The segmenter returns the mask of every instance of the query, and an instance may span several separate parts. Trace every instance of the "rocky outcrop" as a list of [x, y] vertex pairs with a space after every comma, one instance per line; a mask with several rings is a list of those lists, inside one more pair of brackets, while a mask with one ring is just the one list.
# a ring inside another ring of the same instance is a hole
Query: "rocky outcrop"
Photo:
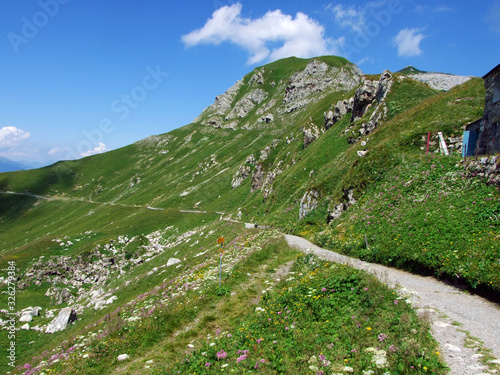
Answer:
[[299, 213], [299, 220], [303, 218], [312, 211], [317, 208], [320, 195], [319, 191], [315, 189], [311, 189], [311, 190], [306, 191], [302, 197], [300, 202]]
[[464, 76], [456, 75], [441, 73], [421, 73], [409, 75], [408, 77], [425, 83], [435, 90], [442, 90], [447, 91], [456, 86], [466, 82], [474, 77], [469, 76]]
[[248, 93], [240, 100], [235, 104], [233, 108], [225, 118], [225, 122], [235, 118], [243, 118], [247, 116], [255, 107], [266, 99], [268, 95], [264, 90], [258, 88], [253, 90]]
[[264, 182], [265, 176], [265, 172], [264, 167], [262, 163], [258, 163], [252, 175], [251, 186], [251, 192], [253, 192], [259, 190], [262, 186]]
[[242, 165], [238, 170], [232, 181], [231, 185], [233, 189], [241, 185], [242, 182], [250, 175], [251, 171], [251, 170], [250, 166], [246, 165]]
[[231, 108], [234, 100], [239, 90], [243, 83], [243, 81], [239, 80], [230, 88], [223, 94], [216, 97], [214, 103], [205, 110], [201, 115], [196, 118], [193, 122], [201, 122], [203, 115], [208, 115], [208, 120], [204, 123], [207, 125], [217, 126], [221, 126], [224, 116]]
[[330, 204], [329, 209], [328, 208], [329, 214], [327, 220], [328, 223], [339, 218], [345, 210], [356, 203], [356, 199], [354, 197], [354, 193], [353, 189], [345, 189], [343, 193], [342, 201], [334, 204]]
[[307, 147], [319, 137], [322, 133], [321, 129], [320, 129], [313, 124], [309, 125], [301, 128], [301, 129], [303, 133], [303, 148]]
[[64, 330], [67, 326], [67, 325], [72, 323], [76, 320], [77, 316], [76, 311], [68, 307], [61, 310], [56, 318], [53, 319], [48, 325], [45, 331], [47, 333], [53, 333]]
[[[355, 93], [351, 121], [351, 125], [345, 130], [345, 134], [351, 132], [350, 143], [354, 143], [362, 137], [372, 132], [378, 126], [380, 122], [386, 119], [387, 115], [387, 108], [385, 100], [392, 87], [393, 81], [392, 74], [386, 69], [381, 75], [378, 81], [365, 80], [361, 86], [357, 89]], [[372, 107], [375, 107], [367, 122], [357, 124], [356, 122], [362, 118], [370, 111]], [[358, 126], [357, 133], [352, 129]]]
[[255, 74], [250, 78], [249, 83], [250, 86], [257, 85], [263, 85], [264, 83], [264, 78], [265, 68], [260, 68], [262, 69], [257, 70]]
[[70, 290], [66, 288], [61, 288], [53, 286], [52, 286], [46, 291], [45, 295], [51, 298], [52, 303], [56, 305], [62, 304], [67, 302], [74, 298]]
[[313, 100], [316, 101], [322, 97], [322, 93], [328, 88], [344, 92], [348, 91], [354, 88], [360, 82], [361, 71], [355, 66], [343, 68], [331, 67], [324, 62], [315, 59], [308, 64], [304, 70], [296, 73], [290, 78], [288, 84], [285, 89], [285, 94], [283, 100], [284, 107], [283, 109], [285, 113], [289, 113], [306, 106]]
[[324, 129], [327, 130], [340, 120], [345, 114], [351, 113], [354, 105], [354, 97], [347, 100], [341, 100], [337, 102], [333, 109], [324, 114]]

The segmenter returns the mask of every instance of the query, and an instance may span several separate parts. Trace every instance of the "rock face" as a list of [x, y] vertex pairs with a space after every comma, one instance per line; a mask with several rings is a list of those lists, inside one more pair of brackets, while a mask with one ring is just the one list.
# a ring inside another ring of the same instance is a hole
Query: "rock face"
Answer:
[[361, 79], [361, 71], [354, 65], [342, 62], [334, 67], [319, 59], [312, 59], [304, 68], [285, 78], [280, 78], [278, 82], [265, 82], [273, 78], [273, 71], [267, 68], [256, 69], [249, 79], [245, 78], [239, 81], [223, 94], [216, 97], [215, 102], [193, 121], [206, 125], [222, 128], [237, 129], [235, 128], [250, 129], [268, 124], [276, 125], [285, 124], [297, 114], [299, 110], [320, 99], [328, 93], [335, 91], [346, 92], [351, 90], [357, 86]]
[[[386, 69], [381, 75], [378, 81], [365, 80], [363, 84], [355, 91], [354, 101], [352, 110], [351, 125], [345, 130], [345, 134], [351, 132], [350, 143], [354, 143], [362, 137], [372, 132], [387, 115], [387, 108], [385, 100], [392, 87], [393, 81], [392, 74]], [[362, 122], [356, 132], [352, 131], [354, 127], [358, 127], [357, 121], [364, 117], [373, 106], [375, 108], [369, 118], [368, 122]]]
[[262, 163], [258, 163], [256, 168], [253, 174], [252, 175], [251, 188], [251, 192], [253, 192], [260, 189], [264, 183], [265, 173], [264, 167]]
[[324, 129], [327, 130], [340, 120], [346, 113], [351, 113], [354, 105], [354, 96], [348, 100], [341, 100], [337, 102], [333, 110], [328, 111], [325, 115], [324, 120]]
[[320, 94], [328, 88], [333, 88], [337, 90], [348, 91], [352, 89], [359, 83], [361, 72], [356, 66], [350, 69], [331, 67], [327, 64], [319, 60], [313, 60], [308, 64], [304, 70], [296, 73], [291, 77], [285, 91], [283, 102], [285, 106], [283, 111], [287, 113], [292, 112], [309, 104], [313, 99], [317, 101], [321, 96]]
[[409, 75], [410, 78], [426, 83], [432, 88], [436, 90], [442, 90], [447, 91], [454, 87], [458, 85], [466, 82], [473, 77], [467, 76], [462, 76], [440, 73], [419, 73], [415, 74]]
[[307, 147], [318, 138], [321, 134], [321, 130], [315, 126], [314, 125], [310, 125], [302, 128], [303, 134], [303, 148]]
[[305, 192], [302, 198], [300, 203], [299, 214], [299, 220], [306, 216], [308, 214], [312, 211], [317, 208], [318, 202], [320, 195], [319, 190], [318, 192], [315, 188]]
[[47, 333], [53, 333], [64, 330], [67, 326], [76, 320], [77, 316], [77, 312], [69, 307], [62, 309], [59, 313], [57, 317], [52, 320], [48, 325], [45, 331]]
[[329, 210], [329, 214], [327, 220], [328, 223], [339, 218], [340, 218], [341, 214], [351, 206], [355, 204], [356, 200], [354, 197], [354, 193], [353, 189], [345, 189], [343, 193], [343, 197], [341, 202], [336, 204], [330, 204]]
[[250, 175], [251, 171], [251, 170], [250, 166], [246, 165], [241, 165], [237, 172], [235, 176], [232, 181], [231, 185], [233, 189], [241, 185], [242, 182]]

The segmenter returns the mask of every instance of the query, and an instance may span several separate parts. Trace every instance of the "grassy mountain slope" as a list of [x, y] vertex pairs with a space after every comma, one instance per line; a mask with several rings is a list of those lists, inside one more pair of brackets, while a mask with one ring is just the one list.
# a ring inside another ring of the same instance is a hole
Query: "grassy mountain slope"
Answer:
[[[423, 157], [427, 133], [443, 132], [446, 138], [460, 136], [464, 125], [482, 116], [485, 95], [482, 80], [474, 79], [447, 92], [437, 92], [422, 83], [394, 74], [392, 86], [385, 99], [387, 113], [372, 132], [361, 137], [358, 128], [376, 112], [374, 106], [353, 124], [349, 113], [325, 131], [325, 115], [336, 103], [353, 97], [362, 80], [359, 70], [345, 59], [329, 56], [309, 60], [290, 58], [257, 68], [220, 97], [191, 124], [162, 135], [153, 136], [120, 149], [74, 161], [66, 161], [36, 170], [0, 174], [0, 263], [15, 262], [19, 277], [15, 311], [37, 305], [45, 313], [29, 324], [43, 326], [50, 322], [44, 311], [70, 306], [78, 308], [78, 322], [51, 336], [31, 329], [18, 335], [18, 360], [29, 362], [31, 367], [45, 359], [56, 371], [71, 373], [101, 373], [105, 369], [119, 373], [138, 373], [148, 369], [153, 373], [169, 373], [174, 369], [191, 372], [181, 364], [185, 355], [192, 355], [197, 368], [217, 372], [222, 364], [211, 351], [210, 361], [199, 354], [210, 349], [209, 333], [219, 330], [233, 333], [250, 325], [254, 316], [247, 306], [259, 302], [263, 291], [297, 254], [281, 242], [276, 232], [245, 231], [241, 225], [221, 218], [270, 225], [288, 232], [300, 234], [331, 248], [369, 260], [431, 273], [457, 275], [472, 285], [500, 291], [498, 264], [498, 190], [475, 179], [461, 180], [458, 152], [446, 159], [435, 153], [436, 145], [431, 148], [432, 156]], [[356, 314], [380, 322], [397, 319], [405, 330], [423, 332], [415, 345], [398, 352], [408, 332], [377, 331], [360, 341], [366, 347], [374, 346], [380, 333], [403, 341], [387, 341], [386, 351], [395, 358], [387, 367], [400, 372], [411, 366], [443, 371], [437, 355], [421, 355], [420, 347], [435, 345], [411, 310], [372, 309], [373, 299], [363, 294], [364, 277], [347, 270], [340, 281], [360, 285], [351, 301], [362, 304], [355, 313], [337, 302], [293, 308], [290, 317], [297, 319], [335, 306], [349, 319]], [[285, 364], [300, 371], [317, 364], [309, 362], [337, 338], [346, 346], [331, 359], [331, 371], [342, 371], [339, 364], [351, 361], [356, 369], [374, 369], [368, 353], [356, 355], [347, 346], [358, 327], [336, 338], [328, 333], [334, 328], [307, 322], [294, 337], [279, 336], [291, 344], [319, 329], [326, 334], [303, 347], [304, 357]], [[217, 289], [219, 252], [214, 239], [225, 235], [229, 256], [223, 267], [224, 288]], [[72, 297], [58, 305], [46, 292], [52, 286], [68, 289]], [[413, 235], [399, 238], [387, 208], [391, 208]], [[315, 207], [299, 221], [300, 206], [309, 192], [314, 195]], [[297, 286], [283, 274], [276, 292], [269, 290], [269, 301], [279, 300], [279, 290]], [[270, 366], [267, 373], [279, 372], [279, 359], [272, 359], [272, 346], [261, 352]], [[426, 228], [426, 210], [432, 207], [435, 222], [425, 239], [415, 231]], [[263, 323], [251, 335], [256, 341], [260, 329], [270, 343], [275, 332]], [[307, 261], [297, 273], [319, 272], [315, 260]], [[339, 203], [346, 206], [339, 219], [331, 220], [331, 213]], [[135, 359], [121, 364], [115, 358], [126, 351]], [[314, 132], [317, 138], [305, 148], [304, 133]], [[238, 335], [240, 350], [255, 344]], [[471, 261], [471, 254], [483, 254], [480, 262]], [[450, 243], [458, 236], [460, 254]], [[326, 287], [304, 279], [314, 289]], [[388, 192], [402, 190], [398, 199]], [[480, 242], [473, 239], [479, 230], [482, 234]], [[99, 305], [100, 301], [114, 297], [112, 302]], [[348, 202], [349, 193], [358, 203]], [[3, 347], [8, 337], [0, 336]], [[405, 187], [406, 179], [416, 183]], [[379, 77], [363, 77], [377, 82]], [[230, 339], [222, 345], [235, 345]], [[179, 263], [168, 265], [174, 257]], [[482, 204], [473, 207], [472, 199]], [[389, 293], [380, 285], [380, 293]], [[207, 349], [200, 349], [206, 339]]]

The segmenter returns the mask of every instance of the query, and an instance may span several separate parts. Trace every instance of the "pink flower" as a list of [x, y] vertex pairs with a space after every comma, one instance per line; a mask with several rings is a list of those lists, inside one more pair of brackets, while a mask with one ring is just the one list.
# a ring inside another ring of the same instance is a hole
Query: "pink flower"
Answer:
[[321, 290], [322, 292], [326, 292], [327, 290], [327, 288], [322, 288]]
[[205, 367], [208, 367], [206, 368], [210, 367], [211, 363], [210, 362], [206, 362], [205, 365]]
[[241, 355], [241, 356], [237, 358], [237, 363], [238, 363], [246, 359], [248, 357], [246, 356], [248, 355], [245, 354]]
[[397, 305], [398, 304], [398, 300], [394, 300], [394, 304]]
[[220, 350], [222, 351], [216, 353], [217, 358], [219, 359], [223, 359], [227, 357], [227, 353], [223, 350]]
[[258, 343], [262, 343], [260, 342], [265, 341], [261, 338], [260, 338], [255, 341]]

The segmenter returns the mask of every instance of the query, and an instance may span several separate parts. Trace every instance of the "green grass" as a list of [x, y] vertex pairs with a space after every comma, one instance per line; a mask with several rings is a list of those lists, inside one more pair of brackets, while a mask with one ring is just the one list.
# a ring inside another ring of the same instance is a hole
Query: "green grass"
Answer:
[[370, 370], [380, 374], [388, 371], [395, 374], [416, 373], [445, 373], [446, 369], [436, 351], [436, 344], [430, 336], [428, 324], [418, 319], [413, 310], [382, 284], [367, 274], [346, 266], [323, 262], [309, 255], [301, 255], [298, 259], [288, 280], [280, 282], [275, 290], [265, 293], [262, 302], [245, 317], [239, 326], [196, 344], [193, 352], [181, 357], [173, 366], [161, 369], [153, 373], [164, 374], [187, 373], [245, 373], [249, 371], [270, 374], [282, 373], [329, 374], [350, 371], [357, 373]]

